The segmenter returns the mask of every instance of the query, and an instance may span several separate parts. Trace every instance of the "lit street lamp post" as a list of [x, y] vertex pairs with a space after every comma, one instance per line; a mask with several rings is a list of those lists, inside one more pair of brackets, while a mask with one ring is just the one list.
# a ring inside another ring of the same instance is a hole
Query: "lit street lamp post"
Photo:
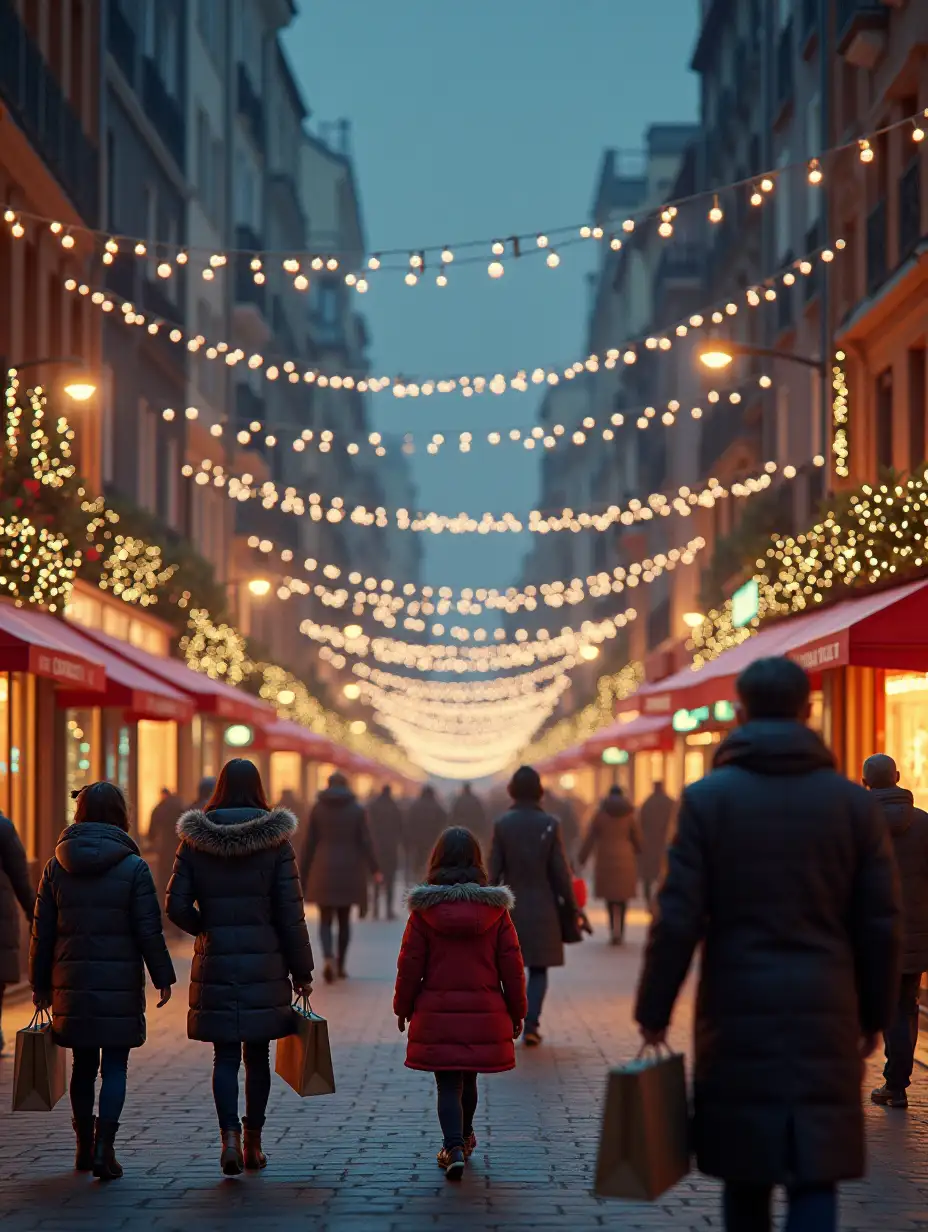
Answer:
[[62, 386], [63, 391], [73, 402], [82, 403], [87, 401], [96, 393], [97, 384], [81, 359], [73, 357], [61, 356], [35, 358], [9, 364], [6, 370], [9, 378], [28, 368], [67, 365], [74, 369]]

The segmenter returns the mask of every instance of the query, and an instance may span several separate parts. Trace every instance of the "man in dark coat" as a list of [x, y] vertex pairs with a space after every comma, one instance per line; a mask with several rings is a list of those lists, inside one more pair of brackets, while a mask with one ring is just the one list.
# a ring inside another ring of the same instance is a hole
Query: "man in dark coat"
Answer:
[[508, 884], [515, 896], [515, 907], [512, 913], [525, 964], [529, 971], [527, 989], [528, 1005], [522, 1041], [529, 1047], [541, 1044], [539, 1022], [548, 983], [548, 968], [565, 965], [561, 910], [579, 915], [574, 893], [571, 874], [565, 854], [558, 820], [542, 808], [543, 787], [534, 768], [525, 766], [517, 770], [508, 786], [513, 807], [495, 823], [489, 870], [490, 882]]
[[737, 680], [740, 726], [719, 746], [710, 775], [686, 788], [643, 966], [635, 1014], [647, 1045], [664, 1042], [676, 999], [698, 945], [703, 947], [695, 1022], [694, 1143], [699, 1169], [724, 1180], [727, 1229], [768, 1229], [772, 1187], [787, 1185], [791, 1228], [833, 1232], [837, 1223], [836, 1183], [863, 1175], [865, 1150], [860, 1088], [861, 1064], [893, 1017], [897, 1001], [901, 933], [898, 882], [888, 834], [875, 800], [835, 771], [833, 756], [807, 725], [810, 682], [800, 667], [785, 658], [757, 659]]
[[435, 843], [448, 824], [447, 814], [431, 785], [425, 784], [420, 795], [410, 806], [405, 834], [406, 873], [410, 881], [423, 878], [430, 854]]
[[652, 793], [642, 805], [639, 811], [642, 845], [639, 857], [639, 874], [645, 899], [651, 906], [655, 885], [662, 873], [671, 823], [676, 807], [676, 801], [667, 795], [663, 781], [654, 781]]
[[485, 857], [492, 835], [488, 824], [486, 811], [481, 800], [473, 791], [470, 783], [464, 783], [460, 792], [453, 801], [450, 820], [451, 824], [468, 830], [474, 835], [480, 845]]
[[399, 805], [393, 795], [391, 786], [387, 783], [367, 807], [374, 848], [382, 876], [380, 884], [375, 881], [373, 894], [374, 918], [379, 918], [381, 892], [385, 900], [386, 919], [395, 920], [394, 899], [395, 885], [399, 862], [399, 855], [403, 834], [402, 813]]
[[166, 787], [161, 790], [161, 797], [151, 814], [148, 835], [148, 845], [150, 852], [154, 857], [155, 866], [153, 871], [159, 903], [163, 903], [173, 867], [174, 859], [178, 845], [177, 824], [185, 809], [181, 797]]
[[919, 1025], [919, 995], [922, 973], [928, 969], [928, 813], [914, 806], [912, 793], [898, 785], [900, 776], [894, 760], [885, 754], [875, 754], [864, 761], [863, 782], [879, 802], [888, 825], [900, 875], [903, 915], [903, 951], [898, 1006], [893, 1024], [884, 1037], [886, 1064], [884, 1071], [885, 1084], [871, 1093], [873, 1103], [901, 1109], [908, 1106], [907, 1089], [910, 1085]]
[[[0, 1019], [2, 1014], [5, 986], [18, 983], [20, 978], [20, 937], [18, 917], [20, 908], [26, 919], [31, 923], [35, 898], [35, 889], [29, 876], [26, 854], [13, 823], [0, 812]], [[4, 1047], [3, 1032], [0, 1026], [0, 1054]]]

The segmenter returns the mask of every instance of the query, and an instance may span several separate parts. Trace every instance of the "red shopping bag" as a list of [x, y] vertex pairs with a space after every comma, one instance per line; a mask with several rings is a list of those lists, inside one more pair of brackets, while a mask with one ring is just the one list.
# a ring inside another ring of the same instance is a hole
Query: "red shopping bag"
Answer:
[[572, 882], [575, 899], [578, 907], [582, 912], [586, 908], [588, 900], [587, 889], [585, 881], [579, 877], [574, 877]]

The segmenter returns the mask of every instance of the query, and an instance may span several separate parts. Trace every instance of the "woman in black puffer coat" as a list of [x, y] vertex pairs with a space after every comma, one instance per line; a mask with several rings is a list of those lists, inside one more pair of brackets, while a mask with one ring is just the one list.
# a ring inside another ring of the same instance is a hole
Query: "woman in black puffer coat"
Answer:
[[[114, 1142], [126, 1094], [128, 1052], [142, 1045], [146, 1039], [144, 965], [161, 996], [159, 1007], [167, 1003], [176, 977], [162, 930], [162, 922], [151, 871], [128, 832], [128, 809], [122, 790], [112, 783], [97, 781], [79, 792], [74, 823], [61, 834], [54, 855], [44, 870], [35, 906], [30, 953], [30, 978], [37, 1008], [51, 1008], [54, 1041], [74, 1051], [70, 1093], [77, 1144], [75, 1168], [109, 1181], [123, 1175], [115, 1156]], [[98, 1120], [94, 1126], [94, 1085], [103, 1061]]]
[[5, 987], [20, 982], [20, 939], [18, 915], [20, 907], [27, 920], [31, 923], [35, 898], [35, 890], [29, 874], [26, 854], [13, 823], [0, 812], [0, 1054], [5, 1049], [2, 1028], [2, 1013]]
[[[290, 841], [298, 820], [286, 809], [269, 809], [258, 769], [250, 761], [235, 758], [224, 767], [205, 811], [189, 810], [177, 823], [180, 840], [166, 902], [169, 919], [197, 939], [191, 977], [188, 1037], [214, 1044], [213, 1088], [222, 1139], [221, 1168], [227, 1176], [267, 1166], [260, 1137], [270, 1090], [269, 1041], [293, 1033], [291, 977], [297, 993], [309, 994], [313, 963], [295, 854]], [[238, 1114], [238, 1076], [243, 1054], [246, 1075], [244, 1137]]]

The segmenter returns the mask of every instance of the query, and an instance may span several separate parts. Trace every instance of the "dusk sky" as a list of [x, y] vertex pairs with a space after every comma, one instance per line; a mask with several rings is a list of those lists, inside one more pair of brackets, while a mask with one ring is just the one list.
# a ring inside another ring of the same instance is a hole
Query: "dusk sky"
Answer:
[[[465, 4], [442, 0], [301, 0], [302, 11], [284, 40], [312, 113], [311, 128], [348, 117], [369, 250], [441, 244], [551, 229], [587, 220], [602, 152], [609, 147], [636, 152], [650, 123], [694, 120], [697, 115], [696, 78], [687, 69], [695, 38], [697, 0], [470, 0]], [[449, 286], [437, 289], [434, 269], [413, 289], [396, 273], [372, 277], [370, 292], [357, 304], [369, 318], [375, 371], [427, 376], [503, 372], [584, 358], [589, 272], [596, 258], [594, 246], [566, 249], [559, 268], [551, 270], [536, 258], [507, 261], [504, 278], [492, 282], [484, 265], [449, 269]], [[511, 444], [486, 445], [486, 432], [534, 424], [540, 395], [533, 391], [466, 399], [456, 394], [402, 402], [386, 392], [373, 398], [374, 427], [383, 432], [483, 432], [484, 443], [465, 456], [448, 445], [434, 458], [421, 446], [414, 457], [420, 508], [447, 512], [528, 512], [537, 496], [537, 456]], [[429, 536], [422, 581], [435, 584], [504, 586], [514, 583], [529, 536]]]

